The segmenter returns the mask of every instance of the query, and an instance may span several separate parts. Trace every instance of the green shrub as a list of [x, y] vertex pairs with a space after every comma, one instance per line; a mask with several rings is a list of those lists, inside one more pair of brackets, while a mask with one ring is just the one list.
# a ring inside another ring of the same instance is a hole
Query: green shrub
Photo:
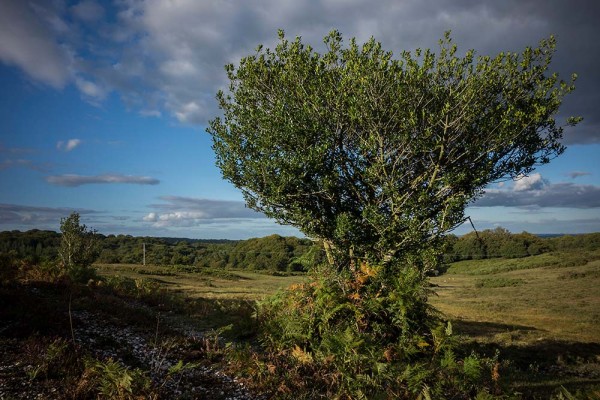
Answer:
[[84, 380], [88, 387], [93, 388], [99, 399], [137, 399], [144, 398], [151, 393], [152, 383], [150, 379], [144, 372], [139, 369], [131, 369], [116, 361], [109, 359], [103, 362], [95, 359], [87, 358], [85, 362]]
[[[437, 312], [428, 305], [427, 298], [430, 293], [425, 276], [414, 266], [406, 265], [398, 269], [373, 266], [363, 262], [353, 273], [344, 274], [324, 266], [315, 271], [313, 283], [295, 285], [262, 303], [260, 309], [262, 342], [275, 359], [284, 357], [288, 366], [282, 379], [290, 386], [310, 377], [314, 381], [315, 389], [338, 398], [416, 398], [420, 396], [432, 398], [467, 398], [493, 386], [492, 373], [484, 373], [496, 361], [480, 358], [474, 354], [459, 360], [455, 355], [451, 325], [442, 322]], [[275, 365], [282, 362], [271, 359], [264, 363]]]

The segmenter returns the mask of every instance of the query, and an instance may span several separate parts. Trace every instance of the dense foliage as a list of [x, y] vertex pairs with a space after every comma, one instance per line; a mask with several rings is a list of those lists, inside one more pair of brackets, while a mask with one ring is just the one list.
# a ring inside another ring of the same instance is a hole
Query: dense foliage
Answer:
[[444, 256], [444, 261], [449, 262], [470, 259], [499, 258], [517, 258], [540, 254], [550, 251], [554, 247], [552, 241], [526, 232], [518, 234], [512, 234], [504, 228], [497, 228], [493, 230], [487, 230], [480, 232], [472, 232], [461, 237], [451, 235], [446, 238], [446, 243], [447, 247]]
[[43, 260], [47, 261], [55, 259], [58, 254], [58, 248], [60, 244], [60, 235], [53, 231], [48, 231], [35, 229], [23, 232], [17, 230], [0, 232], [0, 253], [6, 256], [10, 255], [16, 258], [23, 259], [27, 259], [32, 262], [37, 262]]
[[[230, 90], [218, 92], [217, 99], [223, 115], [212, 120], [207, 131], [212, 135], [216, 161], [224, 177], [241, 190], [248, 206], [286, 224], [323, 243], [329, 264], [314, 267], [313, 283], [275, 297], [263, 305], [263, 339], [269, 348], [298, 355], [299, 361], [342, 372], [335, 384], [336, 396], [363, 398], [385, 397], [470, 398], [483, 388], [475, 384], [481, 365], [468, 357], [458, 361], [437, 344], [446, 340], [439, 317], [428, 305], [427, 274], [440, 268], [444, 235], [465, 221], [464, 210], [491, 182], [519, 177], [562, 153], [562, 127], [554, 121], [563, 99], [575, 87], [547, 71], [555, 48], [554, 37], [541, 41], [539, 47], [513, 53], [476, 57], [473, 50], [460, 57], [448, 33], [440, 42], [440, 53], [418, 50], [394, 56], [372, 38], [361, 46], [352, 38], [346, 48], [337, 30], [323, 38], [327, 51], [321, 55], [298, 39], [287, 41], [282, 30], [275, 50], [258, 47], [255, 54], [242, 58], [238, 66], [226, 65]], [[458, 370], [446, 377], [441, 372], [450, 365], [473, 366], [473, 374]], [[525, 255], [522, 249], [507, 240], [502, 251], [513, 256]], [[579, 118], [568, 118], [567, 124], [575, 125]]]
[[[239, 241], [217, 240], [199, 240], [179, 238], [134, 237], [129, 235], [107, 235], [97, 234], [98, 248], [98, 255], [94, 262], [111, 264], [122, 263], [143, 263], [143, 243], [146, 248], [146, 263], [153, 265], [187, 265], [201, 267], [243, 269], [274, 271], [307, 271], [310, 265], [317, 264], [323, 260], [324, 254], [320, 246], [307, 239], [275, 235]], [[0, 232], [0, 254], [21, 259], [27, 259], [31, 262], [50, 261], [57, 259], [62, 235], [52, 231], [31, 230], [26, 232], [14, 231]]]
[[[310, 266], [318, 264], [325, 256], [320, 245], [305, 239], [272, 235], [267, 237], [236, 241], [202, 239], [135, 237], [128, 235], [107, 235], [97, 234], [99, 255], [95, 262], [110, 264], [115, 263], [141, 263], [143, 256], [142, 243], [146, 243], [146, 263], [153, 265], [194, 265], [203, 267], [241, 269], [272, 270], [285, 266], [284, 270], [308, 270]], [[470, 233], [462, 236], [448, 235], [445, 240], [443, 259], [447, 262], [469, 259], [502, 258], [516, 258], [556, 251], [593, 250], [600, 248], [600, 233], [572, 235], [562, 235], [540, 236], [524, 232], [517, 234], [511, 233], [501, 227], [496, 229]], [[60, 234], [53, 231], [34, 230], [27, 231], [0, 231], [0, 254], [26, 260], [30, 262], [53, 261], [58, 257], [58, 249], [60, 245]]]
[[324, 39], [328, 52], [319, 55], [299, 40], [288, 41], [280, 31], [280, 41], [274, 51], [258, 48], [256, 54], [243, 58], [238, 66], [225, 66], [230, 82], [229, 93], [219, 92], [217, 98], [225, 116], [212, 120], [208, 131], [213, 137], [217, 163], [225, 177], [242, 190], [248, 206], [282, 222], [296, 226], [308, 236], [320, 239], [334, 249], [338, 267], [347, 268], [347, 257], [364, 257], [375, 263], [386, 262], [395, 256], [434, 245], [439, 237], [464, 221], [464, 208], [491, 182], [527, 174], [538, 164], [546, 163], [565, 149], [560, 143], [563, 129], [554, 120], [563, 97], [574, 87], [547, 72], [555, 46], [554, 38], [543, 40], [538, 48], [528, 48], [522, 53], [501, 53], [494, 57], [483, 56], [476, 58], [472, 50], [460, 58], [448, 34], [441, 42], [439, 55], [429, 51], [404, 52], [396, 59], [373, 39], [360, 46], [352, 39], [348, 47], [343, 49], [341, 34], [334, 31]]

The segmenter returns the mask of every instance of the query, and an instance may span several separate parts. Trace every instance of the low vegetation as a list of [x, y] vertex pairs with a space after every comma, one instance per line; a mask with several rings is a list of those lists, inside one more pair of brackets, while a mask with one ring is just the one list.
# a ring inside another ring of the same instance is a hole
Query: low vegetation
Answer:
[[85, 284], [73, 280], [66, 271], [57, 268], [53, 270], [17, 260], [2, 263], [0, 291], [0, 354], [0, 399], [48, 398], [57, 399], [153, 399], [190, 398], [223, 399], [233, 396], [240, 399], [251, 399], [244, 388], [218, 371], [218, 364], [223, 358], [223, 338], [226, 332], [230, 339], [247, 337], [255, 331], [254, 303], [233, 297], [218, 299], [188, 297], [168, 288], [152, 277], [136, 278], [115, 275], [99, 276]]
[[[143, 245], [146, 244], [146, 264], [172, 268], [175, 264], [186, 268], [225, 269], [290, 272], [308, 271], [311, 265], [317, 265], [325, 260], [325, 253], [321, 244], [305, 239], [272, 235], [268, 237], [237, 241], [217, 240], [198, 240], [179, 238], [134, 237], [127, 235], [108, 235], [96, 234], [98, 249], [94, 262], [102, 264], [139, 264], [143, 262]], [[444, 247], [443, 259], [446, 263], [463, 260], [499, 258], [520, 258], [552, 252], [569, 251], [576, 249], [594, 250], [600, 248], [600, 233], [580, 235], [558, 235], [550, 237], [541, 237], [527, 233], [513, 234], [501, 228], [463, 235], [462, 236], [448, 235]], [[51, 262], [58, 257], [61, 241], [61, 234], [51, 231], [31, 230], [26, 232], [14, 231], [0, 232], [0, 254], [26, 260], [33, 263]]]
[[[324, 256], [322, 248], [309, 240], [292, 237], [282, 237], [277, 235], [240, 241], [216, 240], [197, 240], [178, 238], [133, 237], [128, 235], [106, 235], [96, 234], [97, 247], [94, 261], [104, 264], [133, 264], [142, 263], [144, 259], [144, 247], [146, 251], [145, 258], [146, 264], [168, 266], [179, 265], [207, 268], [267, 271], [307, 271], [309, 266], [321, 262]], [[61, 234], [50, 231], [31, 230], [26, 232], [13, 231], [0, 232], [0, 253], [27, 260], [34, 263], [53, 260], [58, 256], [61, 244]]]
[[446, 274], [431, 279], [437, 293], [431, 303], [453, 321], [465, 346], [483, 354], [490, 354], [497, 351], [503, 363], [500, 373], [511, 391], [521, 393], [520, 397], [545, 399], [557, 394], [561, 386], [575, 395], [562, 398], [600, 398], [600, 291], [600, 254], [597, 249], [556, 252], [514, 260], [500, 259], [463, 261], [451, 264]]
[[[58, 263], [33, 264], [3, 255], [0, 292], [0, 318], [3, 323], [0, 340], [3, 355], [0, 390], [4, 398], [30, 398], [39, 395], [50, 398], [185, 398], [204, 388], [204, 398], [224, 398], [241, 388], [203, 372], [204, 365], [223, 369], [257, 393], [273, 398], [328, 398], [352, 392], [354, 398], [379, 382], [366, 374], [358, 380], [345, 381], [344, 364], [361, 362], [352, 347], [370, 344], [357, 342], [342, 328], [339, 337], [330, 337], [326, 343], [346, 359], [336, 360], [299, 346], [275, 351], [258, 345], [267, 341], [311, 334], [299, 309], [297, 331], [281, 332], [280, 314], [270, 312], [283, 301], [306, 301], [302, 291], [327, 289], [316, 285], [302, 275], [277, 276], [270, 273], [200, 267], [128, 264], [94, 264], [97, 277], [90, 282], [76, 283], [66, 276]], [[598, 398], [600, 394], [600, 297], [596, 288], [600, 285], [600, 252], [576, 247], [518, 259], [497, 258], [450, 263], [446, 273], [430, 279], [433, 285], [432, 304], [448, 321], [435, 332], [439, 356], [405, 373], [404, 377], [423, 393], [423, 380], [434, 376], [440, 387], [427, 385], [427, 393], [433, 398], [463, 397], [479, 387], [479, 398], [544, 399]], [[137, 337], [148, 355], [163, 353], [166, 367], [160, 375], [152, 363], [133, 353], [127, 338]], [[344, 314], [355, 311], [321, 304], [333, 311], [327, 324], [343, 324]], [[380, 352], [381, 359], [397, 357], [397, 349], [372, 346], [372, 350]], [[280, 294], [273, 298], [267, 297], [291, 286], [295, 297]], [[107, 336], [97, 325], [108, 326], [118, 336]], [[373, 272], [361, 269], [365, 285]], [[400, 372], [381, 370], [384, 379]], [[83, 328], [92, 324], [97, 329], [87, 333]], [[410, 398], [419, 397], [409, 392], [400, 395]]]

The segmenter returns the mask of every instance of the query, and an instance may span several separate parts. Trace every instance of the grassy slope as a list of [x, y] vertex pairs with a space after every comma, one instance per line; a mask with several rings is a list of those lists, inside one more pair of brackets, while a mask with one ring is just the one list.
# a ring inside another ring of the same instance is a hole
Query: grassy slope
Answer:
[[[431, 279], [436, 286], [437, 295], [431, 298], [432, 303], [454, 323], [455, 331], [465, 337], [466, 351], [473, 350], [491, 356], [498, 349], [502, 360], [510, 360], [504, 378], [517, 391], [524, 393], [523, 398], [548, 398], [561, 384], [574, 392], [579, 388], [600, 387], [600, 251], [583, 251], [570, 253], [552, 253], [520, 259], [497, 259], [464, 261], [452, 264], [446, 274]], [[116, 275], [137, 279], [155, 280], [191, 298], [207, 298], [220, 301], [237, 299], [256, 300], [305, 279], [299, 276], [279, 277], [251, 272], [207, 270], [202, 273], [175, 272], [167, 267], [132, 265], [97, 265], [100, 274], [107, 276]]]
[[501, 259], [463, 261], [451, 265], [446, 274], [432, 279], [437, 288], [438, 296], [432, 298], [432, 303], [455, 323], [457, 333], [464, 335], [476, 351], [491, 353], [499, 351], [502, 359], [510, 361], [511, 367], [505, 378], [515, 390], [524, 394], [524, 398], [548, 398], [559, 386], [565, 386], [574, 393], [579, 389], [596, 387], [596, 395], [600, 397], [600, 250], [591, 252], [554, 253], [520, 259], [507, 260]]
[[433, 304], [451, 318], [509, 325], [506, 331], [517, 329], [536, 339], [553, 339], [583, 342], [600, 342], [600, 251], [593, 252], [563, 253], [553, 253], [521, 259], [504, 260], [500, 259], [463, 261], [453, 264], [445, 275], [431, 279], [433, 283], [440, 286], [437, 289], [438, 296], [431, 299]]
[[[600, 343], [600, 251], [569, 253], [552, 253], [520, 259], [469, 260], [452, 264], [447, 273], [431, 280], [436, 286], [437, 295], [431, 298], [432, 303], [451, 319], [485, 323], [488, 327], [494, 324], [507, 327], [497, 329], [500, 335], [511, 332], [517, 332], [532, 339], [550, 339]], [[124, 264], [110, 265], [98, 264], [97, 268], [101, 275], [153, 280], [193, 298], [257, 300], [305, 279], [300, 276], [276, 276], [245, 271], [229, 271], [207, 270], [202, 273], [175, 272], [167, 267], [147, 266]], [[480, 332], [474, 331], [468, 332], [483, 339], [492, 339], [489, 328]]]
[[[514, 340], [517, 334], [528, 340], [550, 339], [600, 343], [600, 251], [570, 253], [552, 253], [520, 259], [469, 260], [452, 264], [446, 274], [430, 279], [436, 286], [437, 295], [430, 298], [433, 304], [451, 319], [463, 321], [465, 326], [468, 322], [484, 322], [488, 328], [481, 331], [471, 329], [468, 333], [480, 339], [493, 340], [495, 334], [512, 336]], [[203, 273], [176, 272], [172, 269], [165, 267], [133, 265], [101, 265], [95, 265], [101, 275], [154, 280], [191, 298], [232, 299], [257, 300], [304, 279], [298, 276], [275, 276], [245, 271], [229, 271], [207, 270]], [[488, 329], [494, 324], [500, 327], [495, 330]]]

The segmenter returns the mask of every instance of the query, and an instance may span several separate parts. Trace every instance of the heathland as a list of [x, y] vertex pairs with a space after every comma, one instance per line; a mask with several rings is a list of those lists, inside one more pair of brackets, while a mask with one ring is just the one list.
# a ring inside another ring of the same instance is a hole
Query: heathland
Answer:
[[[306, 374], [309, 355], [298, 349], [296, 364], [278, 365], [268, 355], [260, 353], [258, 327], [262, 317], [256, 304], [279, 290], [307, 283], [306, 266], [322, 257], [318, 244], [303, 239], [271, 237], [247, 241], [221, 242], [103, 236], [93, 278], [78, 284], [61, 275], [54, 262], [57, 234], [40, 230], [23, 233], [7, 232], [1, 233], [0, 348], [3, 355], [0, 368], [0, 398], [198, 398], [313, 398], [328, 392], [326, 387], [311, 387], [312, 377]], [[600, 234], [542, 238], [524, 233], [515, 235], [499, 229], [448, 239], [445, 268], [430, 278], [432, 292], [429, 299], [450, 323], [458, 353], [491, 359], [493, 363], [482, 369], [508, 398], [598, 398], [600, 386]], [[146, 242], [146, 266], [141, 263]], [[129, 262], [121, 257], [135, 255]]]

